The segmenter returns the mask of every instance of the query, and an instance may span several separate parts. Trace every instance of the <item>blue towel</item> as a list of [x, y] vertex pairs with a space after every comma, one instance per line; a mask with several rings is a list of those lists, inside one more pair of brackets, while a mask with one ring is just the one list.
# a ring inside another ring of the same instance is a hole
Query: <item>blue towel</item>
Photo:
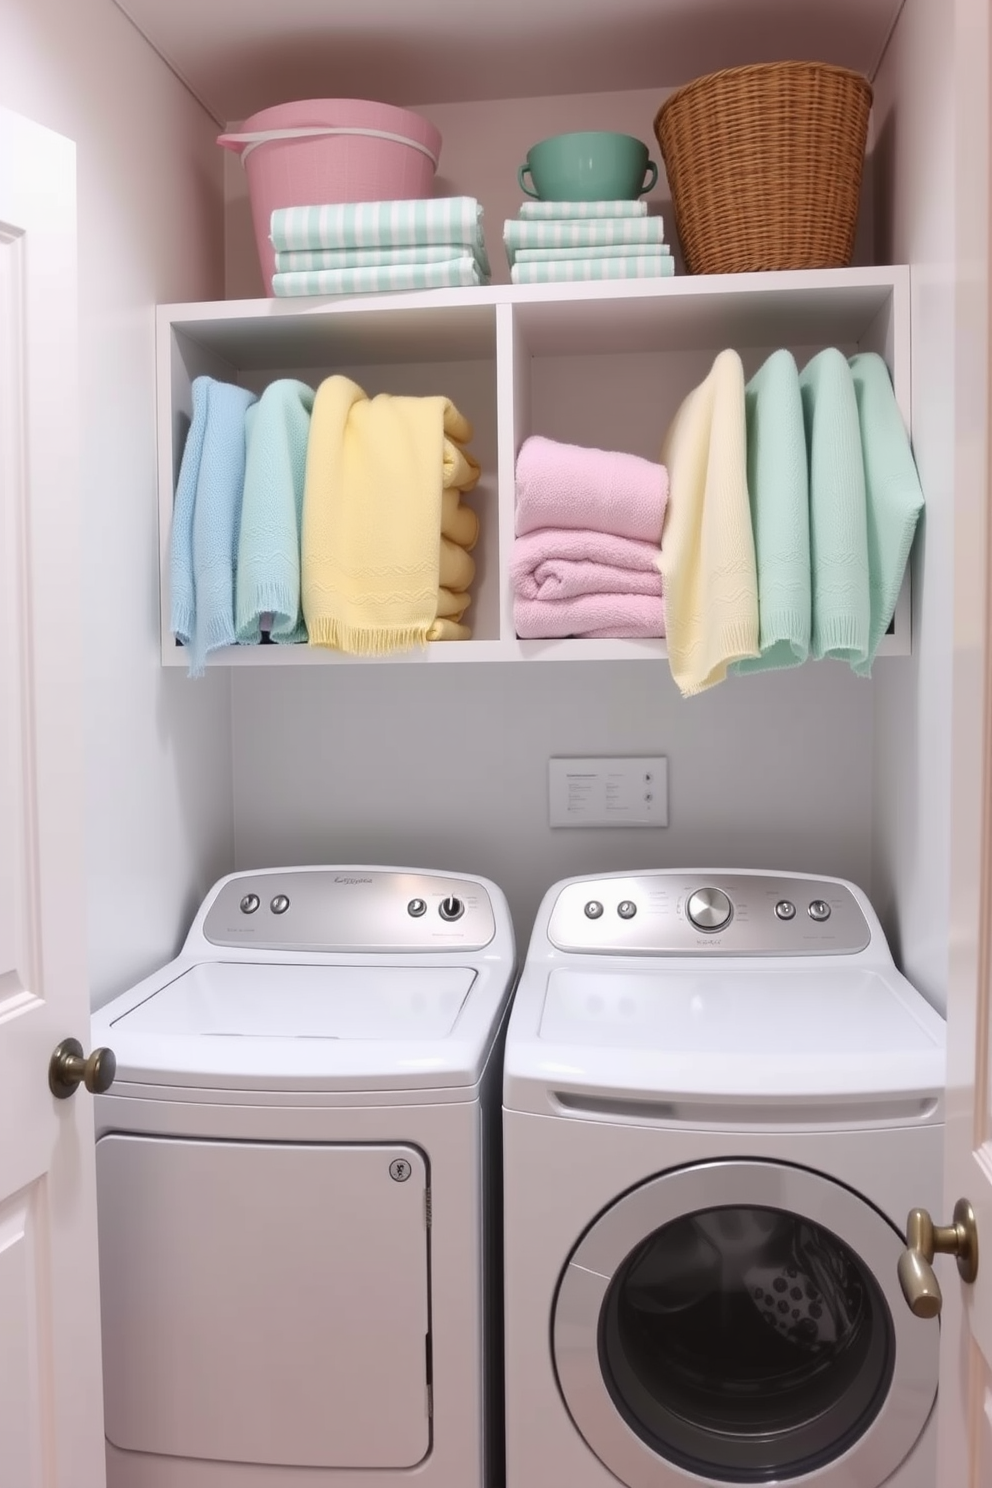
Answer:
[[760, 657], [743, 659], [733, 665], [736, 672], [745, 673], [797, 666], [809, 656], [811, 625], [811, 592], [808, 470], [801, 389], [795, 360], [788, 350], [778, 350], [769, 357], [745, 388], [748, 487], [755, 543], [758, 580]]
[[854, 670], [862, 675], [869, 675], [878, 646], [891, 621], [924, 498], [906, 430], [896, 401], [886, 363], [876, 353], [862, 353], [851, 358], [850, 365], [857, 399], [866, 489], [870, 619], [866, 659], [855, 664]]
[[260, 620], [263, 614], [272, 615], [271, 640], [281, 643], [307, 642], [307, 634], [300, 607], [300, 535], [307, 446], [314, 391], [300, 381], [282, 378], [268, 386], [259, 401], [245, 413], [246, 461], [236, 576], [236, 636], [239, 644], [258, 644], [261, 635]]
[[813, 358], [800, 375], [809, 467], [810, 538], [812, 599], [812, 654], [815, 658], [836, 657], [859, 669], [868, 658], [870, 615], [866, 496], [857, 399], [851, 369], [844, 355], [836, 348], [827, 348]]
[[174, 506], [171, 558], [172, 630], [178, 640], [190, 648], [189, 676], [202, 675], [208, 652], [235, 642], [234, 613], [235, 563], [245, 467], [245, 412], [257, 397], [250, 391], [206, 377], [195, 378], [192, 390], [193, 414], [181, 465]]

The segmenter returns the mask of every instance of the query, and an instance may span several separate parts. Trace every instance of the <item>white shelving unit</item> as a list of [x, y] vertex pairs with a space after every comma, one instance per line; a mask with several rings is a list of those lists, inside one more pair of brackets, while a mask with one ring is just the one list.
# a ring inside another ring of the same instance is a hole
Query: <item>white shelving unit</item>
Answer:
[[[169, 632], [168, 558], [174, 488], [191, 411], [191, 381], [203, 373], [260, 390], [275, 378], [292, 375], [312, 383], [342, 371], [372, 392], [446, 393], [474, 423], [473, 451], [484, 469], [478, 488], [467, 499], [480, 514], [481, 527], [470, 619], [474, 638], [372, 661], [305, 646], [234, 647], [210, 655], [211, 666], [374, 665], [485, 661], [655, 659], [666, 656], [664, 640], [518, 640], [514, 634], [509, 568], [513, 539], [515, 457], [524, 439], [531, 433], [658, 458], [663, 435], [682, 398], [701, 380], [718, 350], [735, 346], [749, 375], [773, 349], [787, 345], [802, 363], [825, 345], [880, 352], [888, 362], [903, 419], [910, 425], [909, 269], [898, 266], [551, 286], [502, 286], [344, 299], [235, 301], [164, 306], [158, 310], [159, 459], [162, 654], [164, 665], [185, 666], [186, 657]], [[911, 648], [908, 578], [880, 656], [907, 656]]]

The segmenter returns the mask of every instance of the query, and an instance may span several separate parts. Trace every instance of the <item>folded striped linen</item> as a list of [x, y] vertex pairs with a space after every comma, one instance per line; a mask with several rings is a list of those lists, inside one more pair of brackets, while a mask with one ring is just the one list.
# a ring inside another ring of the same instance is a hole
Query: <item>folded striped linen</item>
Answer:
[[510, 568], [511, 580], [515, 593], [524, 599], [565, 600], [584, 594], [643, 594], [661, 597], [660, 550], [657, 544], [632, 540], [597, 531], [544, 528], [515, 539]]
[[[515, 251], [514, 264], [552, 262], [588, 259], [593, 256], [597, 259], [634, 258], [646, 256], [644, 245], [632, 244], [621, 244], [599, 247], [592, 253], [588, 247], [568, 248], [522, 249]], [[650, 246], [649, 256], [661, 255], [670, 257], [671, 251], [670, 245], [664, 243]]]
[[274, 274], [271, 282], [275, 297], [295, 297], [371, 293], [480, 285], [484, 282], [477, 260], [471, 255], [438, 263], [397, 265], [347, 269], [307, 271]]
[[566, 220], [526, 221], [510, 219], [504, 223], [504, 242], [511, 267], [520, 248], [550, 248], [583, 247], [593, 249], [621, 244], [655, 245], [664, 242], [664, 223], [658, 216], [644, 219], [610, 218], [575, 221]]
[[475, 253], [482, 263], [486, 263], [482, 224], [483, 210], [477, 199], [464, 196], [428, 199], [332, 204], [275, 209], [270, 221], [270, 238], [276, 252], [322, 249], [391, 248], [454, 243]]
[[[466, 245], [439, 243], [404, 247], [310, 250], [288, 251], [275, 254], [275, 269], [281, 273], [320, 270], [333, 270], [415, 264], [439, 263], [467, 256]], [[480, 263], [480, 271], [488, 276], [488, 264]]]
[[640, 257], [606, 258], [593, 257], [542, 262], [515, 262], [511, 268], [511, 282], [515, 284], [532, 284], [602, 280], [623, 280], [641, 278], [666, 278], [674, 275], [674, 261], [670, 256], [653, 255]]
[[236, 642], [234, 606], [238, 537], [242, 507], [246, 454], [245, 416], [257, 395], [242, 388], [201, 375], [192, 384], [192, 419], [183, 454], [174, 504], [170, 563], [171, 631], [189, 650], [189, 676], [203, 675], [207, 653]]
[[527, 200], [520, 205], [519, 218], [525, 221], [568, 220], [580, 220], [610, 218], [642, 218], [647, 216], [647, 203], [642, 200], [633, 201], [623, 200], [579, 201], [575, 202]]
[[517, 635], [522, 639], [591, 638], [647, 638], [665, 636], [665, 609], [662, 597], [639, 594], [595, 593], [575, 596], [565, 600], [526, 599], [519, 595], [514, 597], [514, 622]]

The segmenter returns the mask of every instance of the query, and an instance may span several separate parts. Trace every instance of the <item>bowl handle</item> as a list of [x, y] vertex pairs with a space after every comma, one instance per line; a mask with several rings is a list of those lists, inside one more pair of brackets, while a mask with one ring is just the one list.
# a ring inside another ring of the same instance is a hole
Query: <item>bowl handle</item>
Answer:
[[536, 200], [540, 200], [539, 193], [527, 185], [524, 179], [525, 175], [530, 175], [531, 173], [529, 164], [525, 164], [518, 167], [517, 177], [520, 187], [525, 194]]
[[643, 196], [652, 190], [657, 183], [658, 177], [658, 170], [657, 165], [653, 161], [649, 159], [647, 169], [650, 174], [650, 180], [639, 189], [638, 196]]

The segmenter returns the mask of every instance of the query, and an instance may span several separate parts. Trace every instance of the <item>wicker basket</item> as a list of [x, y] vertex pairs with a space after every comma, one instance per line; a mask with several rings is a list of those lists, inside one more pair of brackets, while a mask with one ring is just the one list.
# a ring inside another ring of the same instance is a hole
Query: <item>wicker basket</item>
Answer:
[[839, 67], [810, 63], [783, 63], [732, 68], [696, 79], [670, 96], [658, 111], [654, 125], [672, 192], [678, 233], [689, 273], [720, 273], [847, 266], [852, 258], [872, 89], [862, 75]]

